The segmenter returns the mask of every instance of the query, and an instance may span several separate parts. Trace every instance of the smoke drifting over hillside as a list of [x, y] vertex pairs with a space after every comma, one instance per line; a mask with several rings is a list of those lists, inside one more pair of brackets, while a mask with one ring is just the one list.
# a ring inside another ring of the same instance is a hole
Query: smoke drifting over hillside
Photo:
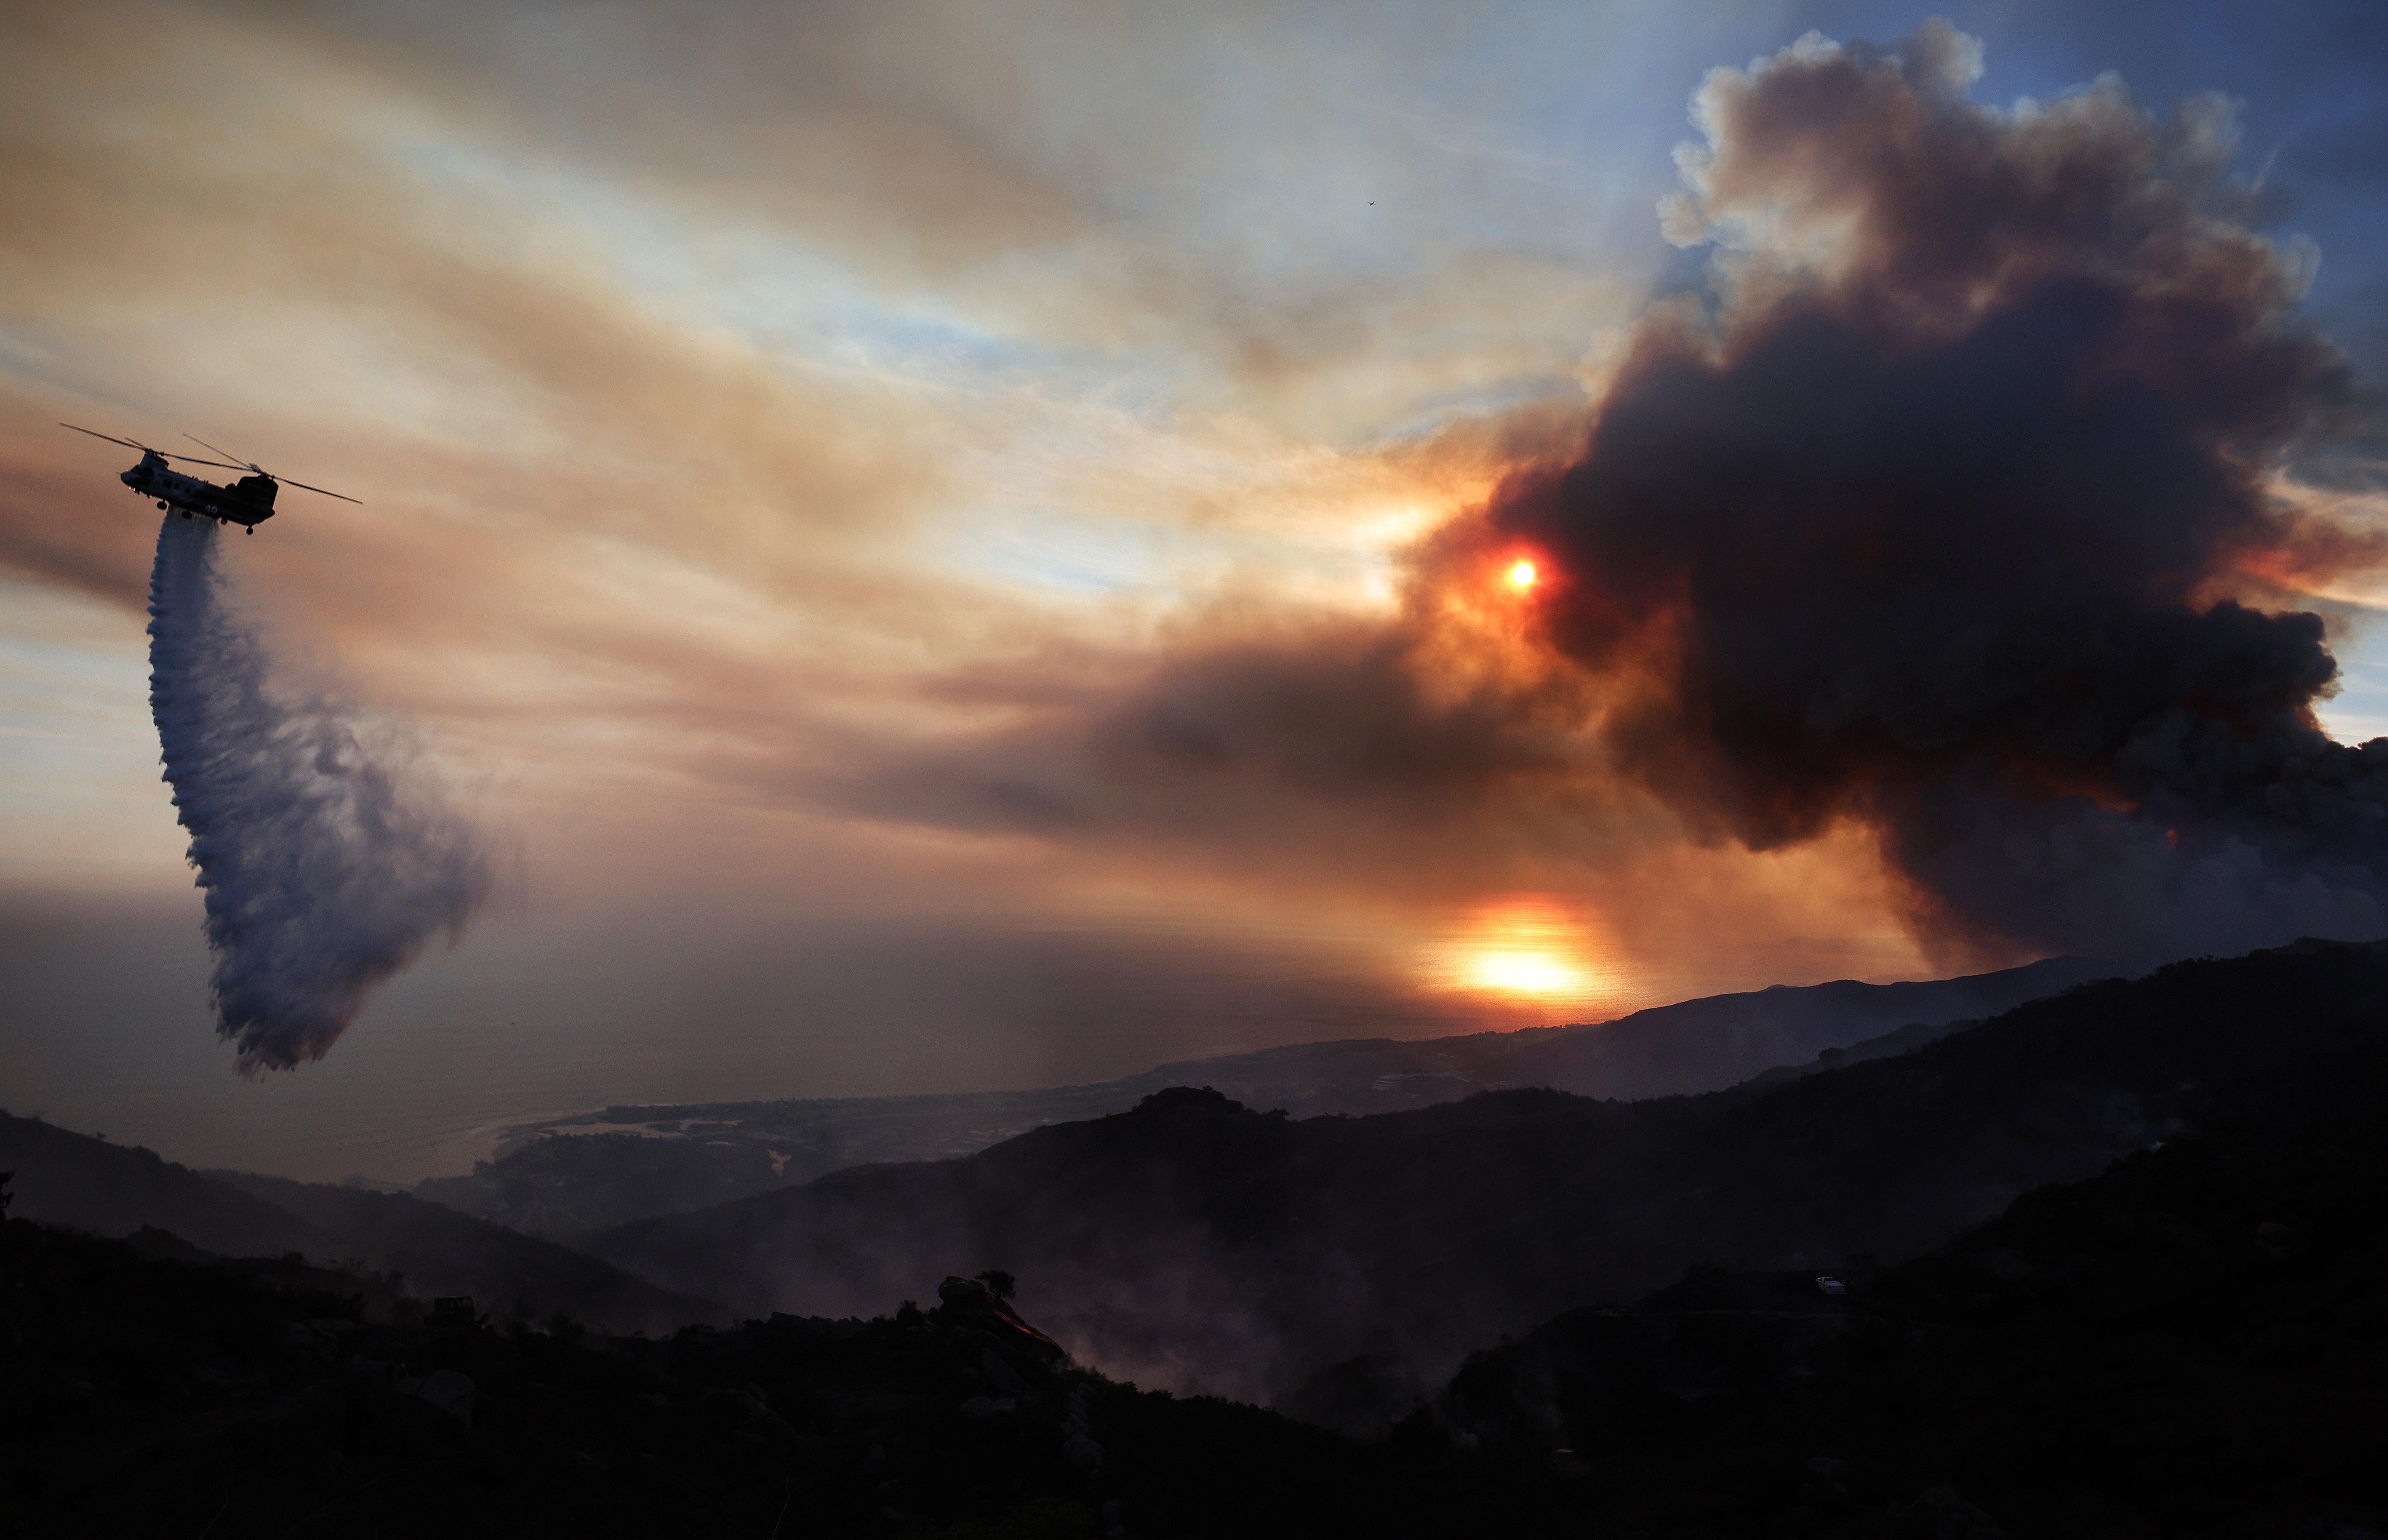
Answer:
[[[1378, 807], [1391, 841], [1445, 827], [1490, 835], [1528, 810], [1550, 845], [1600, 854], [1654, 795], [1696, 843], [1772, 851], [1868, 830], [1919, 939], [1949, 963], [2062, 950], [2128, 959], [2388, 931], [2388, 744], [2335, 745], [2312, 713], [2336, 678], [2322, 620], [2294, 596], [2382, 560], [2383, 537], [2336, 517], [2291, 466], [2361, 434], [2368, 407], [2340, 353], [2297, 316], [2313, 253], [2254, 233], [2228, 103], [2202, 97], [2160, 119], [2110, 77], [2062, 98], [2000, 110], [1966, 99], [1981, 63], [1973, 42], [1936, 23], [1891, 49], [1808, 39], [1747, 70], [1713, 70], [1694, 101], [1707, 144], [1678, 150], [1684, 188], [1660, 210], [1670, 240], [1713, 247], [1708, 293], [1659, 301], [1623, 350], [1580, 441], [1524, 461], [1487, 502], [1419, 544], [1400, 618], [1309, 639], [1188, 650], [1090, 716], [1090, 775], [1049, 801], [1086, 826], [1166, 820], [1197, 783], [1245, 796], [1260, 784], [1316, 811], [1275, 815], [1277, 830], [1341, 826]], [[1540, 571], [1531, 593], [1509, 592], [1500, 577], [1523, 557]], [[1023, 758], [1015, 747], [987, 777], [999, 792]]]
[[151, 700], [166, 770], [206, 905], [219, 1036], [235, 1042], [242, 1073], [289, 1068], [323, 1056], [354, 1018], [371, 989], [413, 960], [435, 936], [457, 937], [489, 889], [490, 871], [475, 835], [387, 743], [374, 743], [366, 726], [332, 702], [290, 700], [269, 687], [265, 651], [227, 605], [216, 524], [168, 515], [161, 524], [151, 589]]
[[2248, 945], [2303, 933], [2372, 935], [2388, 927], [2388, 741], [2350, 748], [2327, 740], [2310, 712], [2336, 672], [2317, 615], [2263, 613], [2223, 595], [2378, 559], [2379, 542], [2302, 514], [2278, 473], [2293, 452], [2349, 424], [2354, 392], [2337, 352], [2295, 322], [2299, 263], [2232, 219], [2228, 106], [2201, 100], [2159, 122], [2109, 80], [2049, 105], [2001, 112], [1964, 99], [1980, 62], [1970, 40], [1932, 26], [1892, 51], [1807, 41], [1748, 71], [1715, 70], [1696, 101], [1709, 145], [1680, 154], [1686, 188], [1665, 211], [1671, 238], [1716, 243], [1717, 316], [1662, 316], [1645, 329], [1574, 465], [1513, 480], [1469, 538], [1531, 544], [1564, 574], [1543, 622], [1565, 655], [1603, 677], [1637, 681], [1612, 706], [1605, 733], [1625, 769], [1704, 829], [1763, 848], [1808, 839], [1844, 817], [1873, 824], [1930, 930], [1944, 935], [2114, 953]]

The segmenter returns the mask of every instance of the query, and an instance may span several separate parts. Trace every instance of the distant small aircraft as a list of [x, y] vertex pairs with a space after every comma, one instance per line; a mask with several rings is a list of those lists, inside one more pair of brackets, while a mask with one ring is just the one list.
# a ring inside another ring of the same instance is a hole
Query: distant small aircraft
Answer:
[[[210, 460], [162, 452], [135, 441], [62, 423], [70, 429], [141, 451], [143, 460], [121, 475], [121, 482], [142, 495], [156, 499], [159, 511], [177, 510], [186, 520], [197, 515], [242, 525], [252, 535], [256, 525], [273, 515], [275, 496], [282, 480], [255, 464], [240, 462], [192, 435], [184, 435], [226, 459]], [[175, 461], [252, 473], [223, 488], [171, 468], [167, 462]], [[289, 485], [362, 505], [361, 500], [291, 480]]]

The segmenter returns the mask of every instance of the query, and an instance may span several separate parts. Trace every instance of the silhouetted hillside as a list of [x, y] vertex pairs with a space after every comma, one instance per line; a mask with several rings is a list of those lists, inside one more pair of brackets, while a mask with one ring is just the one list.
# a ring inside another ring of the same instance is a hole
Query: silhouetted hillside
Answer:
[[229, 1256], [279, 1256], [294, 1251], [324, 1259], [341, 1254], [342, 1239], [276, 1206], [139, 1148], [121, 1146], [38, 1121], [0, 1114], [0, 1170], [15, 1170], [15, 1216], [108, 1236], [127, 1236], [147, 1226], [171, 1232], [208, 1252]]
[[1704, 1268], [1628, 1309], [1580, 1309], [1470, 1361], [1438, 1402], [1433, 1423], [1471, 1446], [1567, 1452], [1581, 1506], [1631, 1531], [1757, 1533], [1805, 1515], [1792, 1534], [1877, 1534], [1903, 1508], [1926, 1521], [1920, 1533], [2050, 1535], [2368, 1535], [2388, 1527], [2388, 1321], [2378, 1309], [2388, 1278], [2388, 1126], [2378, 1117], [2285, 1127], [2246, 1125], [2127, 1158], [2098, 1179], [2028, 1193], [1991, 1224], [1888, 1274], [1848, 1273], [1833, 1297], [1810, 1275], [1746, 1275]]
[[800, 1165], [765, 1140], [728, 1129], [724, 1137], [655, 1138], [642, 1130], [537, 1137], [516, 1141], [466, 1176], [426, 1178], [413, 1189], [417, 1197], [527, 1233], [567, 1241], [634, 1218], [689, 1210], [771, 1190], [841, 1167], [834, 1158]]
[[1932, 1026], [1984, 1018], [2116, 971], [2091, 959], [2056, 958], [2009, 970], [1947, 980], [1875, 985], [1848, 980], [1711, 997], [1644, 1010], [1612, 1022], [1404, 1042], [1382, 1040], [1310, 1044], [1167, 1065], [1123, 1084], [1145, 1092], [1199, 1081], [1262, 1111], [1284, 1108], [1298, 1116], [1334, 1113], [1363, 1114], [1454, 1100], [1483, 1088], [1549, 1088], [1591, 1097], [1632, 1100], [1726, 1088], [1775, 1066], [1795, 1063], [1914, 1024]]
[[863, 1321], [777, 1318], [649, 1342], [438, 1319], [368, 1281], [282, 1263], [191, 1264], [19, 1221], [0, 1226], [0, 1462], [13, 1534], [413, 1535], [915, 1535], [943, 1540], [1250, 1535], [1785, 1537], [1796, 1540], [2188, 1536], [2360, 1539], [2388, 1527], [2388, 1321], [2376, 1307], [2388, 1280], [2388, 1122], [2376, 1115], [2318, 1126], [2242, 1125], [2126, 1159], [2098, 1179], [2028, 1193], [1997, 1221], [1886, 1275], [1861, 1266], [1832, 1297], [1810, 1275], [1697, 1269], [1627, 1309], [1580, 1309], [1469, 1360], [1451, 1386], [1378, 1441], [1356, 1442], [1246, 1406], [1134, 1390], [1076, 1368], [982, 1282], [947, 1278], [936, 1306]]
[[667, 1292], [585, 1254], [473, 1218], [415, 1197], [239, 1173], [215, 1172], [213, 1177], [342, 1238], [350, 1249], [340, 1254], [364, 1269], [401, 1273], [417, 1296], [470, 1294], [518, 1319], [558, 1312], [609, 1330], [667, 1331], [699, 1322], [721, 1323], [729, 1317], [723, 1307], [697, 1295]]
[[200, 1174], [142, 1149], [130, 1149], [35, 1121], [0, 1115], [0, 1170], [14, 1170], [17, 1216], [105, 1236], [125, 1236], [150, 1229], [152, 1248], [165, 1249], [167, 1236], [207, 1254], [237, 1258], [299, 1254], [316, 1264], [400, 1274], [417, 1295], [471, 1293], [526, 1315], [558, 1312], [616, 1330], [669, 1330], [694, 1321], [726, 1319], [723, 1308], [702, 1298], [667, 1291], [591, 1257], [413, 1198], [229, 1173]]
[[439, 1320], [375, 1298], [357, 1279], [301, 1269], [278, 1277], [146, 1258], [130, 1247], [15, 1221], [0, 1227], [0, 1285], [11, 1329], [0, 1350], [0, 1465], [12, 1535], [624, 1536], [916, 1535], [968, 1540], [1344, 1533], [1434, 1535], [1469, 1533], [1486, 1483], [1463, 1457], [1439, 1492], [1407, 1481], [1388, 1456], [1255, 1408], [1138, 1393], [1081, 1371], [978, 1282], [949, 1278], [935, 1306], [866, 1321], [779, 1318], [651, 1342]]
[[1720, 996], [1646, 1010], [1610, 1023], [1417, 1040], [1361, 1039], [1312, 1043], [1164, 1065], [1115, 1082], [1032, 1090], [932, 1096], [623, 1107], [524, 1127], [468, 1176], [425, 1179], [416, 1194], [517, 1229], [568, 1241], [629, 1220], [687, 1210], [804, 1182], [856, 1165], [967, 1156], [1038, 1126], [1108, 1116], [1175, 1085], [1206, 1084], [1259, 1111], [1364, 1114], [1438, 1104], [1489, 1088], [1545, 1086], [1592, 1096], [1634, 1098], [1713, 1089], [1916, 1023], [1930, 1028], [1989, 1015], [2113, 971], [2085, 959], [2057, 958], [2016, 969], [1943, 981], [1879, 985], [1848, 981]]
[[1213, 1090], [1173, 1089], [1109, 1119], [1039, 1129], [964, 1161], [858, 1169], [708, 1211], [624, 1227], [593, 1239], [592, 1251], [670, 1287], [716, 1291], [742, 1309], [845, 1313], [921, 1288], [935, 1259], [959, 1256], [1032, 1279], [1031, 1306], [1086, 1360], [1131, 1378], [1265, 1398], [1289, 1391], [1323, 1366], [1378, 1352], [1419, 1377], [1447, 1368], [1465, 1349], [1592, 1300], [1633, 1298], [1703, 1258], [1742, 1268], [1823, 1268], [1856, 1252], [1908, 1256], [1995, 1214], [2022, 1190], [2093, 1175], [2117, 1155], [2233, 1119], [2303, 1119], [2369, 1106], [2388, 1085], [2388, 948], [2313, 943], [2231, 961], [2179, 963], [2142, 981], [2090, 984], [1898, 1057], [1734, 1091], [1630, 1103], [1522, 1090], [1379, 1117], [1294, 1119], [1249, 1111]]

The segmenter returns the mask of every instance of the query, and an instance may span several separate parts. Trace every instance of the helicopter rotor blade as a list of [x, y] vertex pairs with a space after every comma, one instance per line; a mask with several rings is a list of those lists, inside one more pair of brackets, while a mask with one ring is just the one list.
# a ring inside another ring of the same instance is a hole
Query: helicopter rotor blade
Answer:
[[240, 462], [236, 456], [186, 432], [183, 436], [210, 449], [213, 452], [235, 463], [228, 468], [237, 468], [246, 469], [257, 474], [266, 474], [261, 467], [253, 463]]
[[148, 446], [135, 441], [60, 422], [58, 426], [67, 426], [71, 430], [84, 433], [90, 436], [140, 450], [146, 452], [163, 452], [151, 451]]
[[283, 477], [271, 477], [282, 484], [296, 487], [327, 496], [362, 505], [362, 500]]
[[[256, 464], [225, 460], [213, 461], [156, 450], [136, 441], [101, 433], [61, 422], [58, 426], [149, 453], [159, 454], [165, 458], [231, 470], [247, 470], [278, 483], [295, 487], [362, 506], [362, 500], [317, 487], [273, 476]], [[229, 452], [185, 432], [184, 436], [218, 453], [229, 456]]]

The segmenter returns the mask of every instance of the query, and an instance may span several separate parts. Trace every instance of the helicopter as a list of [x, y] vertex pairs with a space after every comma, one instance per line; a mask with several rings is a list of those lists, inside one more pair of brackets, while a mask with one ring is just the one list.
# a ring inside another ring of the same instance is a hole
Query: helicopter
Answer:
[[[161, 451], [139, 442], [62, 423], [62, 426], [142, 452], [141, 463], [121, 474], [120, 480], [141, 495], [156, 499], [159, 511], [178, 510], [186, 520], [198, 516], [242, 525], [252, 535], [256, 525], [273, 515], [277, 489], [286, 478], [277, 477], [253, 463], [241, 462], [195, 436], [184, 435], [225, 459], [210, 460]], [[250, 473], [225, 488], [171, 468], [170, 460]], [[287, 485], [362, 505], [361, 500], [289, 479]]]

